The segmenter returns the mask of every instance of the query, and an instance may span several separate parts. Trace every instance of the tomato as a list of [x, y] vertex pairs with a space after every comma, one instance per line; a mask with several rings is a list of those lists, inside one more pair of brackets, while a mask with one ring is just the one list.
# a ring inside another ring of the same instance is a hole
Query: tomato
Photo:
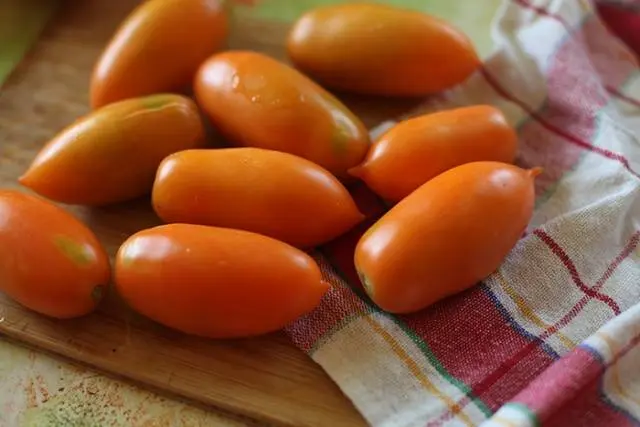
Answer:
[[223, 47], [228, 34], [228, 19], [221, 0], [148, 0], [135, 8], [119, 27], [95, 65], [90, 83], [90, 100], [93, 108], [98, 108], [115, 101], [162, 92], [173, 92], [189, 86], [199, 65], [211, 54]]
[[169, 224], [142, 231], [129, 238], [118, 251], [115, 267], [115, 281], [118, 292], [133, 309], [165, 326], [190, 334], [211, 338], [232, 338], [258, 335], [279, 330], [290, 322], [314, 309], [328, 289], [316, 262], [305, 253], [277, 240], [247, 231], [187, 224]]
[[441, 173], [456, 166], [476, 161], [495, 161], [509, 163], [514, 161], [517, 148], [517, 135], [500, 110], [488, 105], [480, 105], [454, 109], [421, 116], [401, 122], [381, 136], [373, 145], [363, 163], [348, 172], [360, 178], [381, 197], [395, 203], [407, 196], [421, 185]]
[[266, 235], [299, 247], [312, 247], [326, 242], [348, 231], [364, 218], [347, 190], [336, 178], [323, 168], [305, 159], [286, 153], [256, 148], [229, 148], [213, 150], [187, 150], [169, 156], [159, 167], [153, 190], [153, 204], [156, 212], [164, 221], [208, 225], [241, 229]]
[[66, 128], [43, 148], [28, 169], [19, 180], [22, 184], [45, 197], [68, 204], [103, 205], [119, 202], [145, 195], [151, 190], [157, 168], [165, 157], [177, 151], [202, 146], [204, 142], [204, 130], [196, 105], [189, 99], [179, 95], [162, 94], [116, 102], [95, 111]]
[[223, 135], [233, 144], [288, 152], [315, 162], [340, 177], [347, 176], [346, 171], [362, 161], [370, 145], [367, 130], [359, 119], [332, 95], [293, 68], [259, 53], [239, 51], [232, 51], [214, 55], [202, 65], [195, 79], [195, 94], [200, 105]]
[[420, 310], [444, 298], [469, 288], [495, 271], [520, 238], [531, 218], [534, 202], [534, 179], [542, 169], [524, 170], [512, 165], [495, 162], [473, 162], [456, 167], [427, 182], [381, 217], [361, 238], [357, 245], [354, 257], [355, 265], [364, 287], [373, 301], [384, 310], [395, 313], [408, 313]]
[[41, 198], [12, 190], [0, 190], [0, 290], [22, 305], [36, 312], [55, 318], [71, 318], [83, 316], [93, 311], [102, 299], [110, 279], [110, 266], [108, 256], [92, 231], [68, 212]]
[[478, 67], [480, 62], [474, 47], [468, 38], [450, 24], [438, 18], [417, 12], [382, 4], [353, 3], [324, 6], [309, 11], [298, 20], [290, 31], [287, 43], [289, 57], [297, 67], [323, 85], [337, 89], [364, 94], [390, 96], [420, 96], [442, 91], [465, 81]]

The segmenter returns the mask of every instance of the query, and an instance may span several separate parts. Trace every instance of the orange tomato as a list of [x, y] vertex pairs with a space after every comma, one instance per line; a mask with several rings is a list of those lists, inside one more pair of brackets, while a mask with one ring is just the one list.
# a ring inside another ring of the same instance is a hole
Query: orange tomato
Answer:
[[421, 13], [388, 5], [369, 3], [352, 3], [325, 6], [309, 11], [298, 20], [290, 32], [287, 43], [288, 52], [292, 61], [297, 67], [320, 83], [333, 88], [365, 94], [391, 96], [422, 96], [445, 90], [466, 80], [479, 66], [480, 62], [474, 47], [466, 35], [441, 19]]
[[213, 150], [186, 150], [169, 156], [159, 167], [153, 190], [153, 204], [156, 212], [164, 221], [208, 225], [240, 229], [260, 233], [299, 247], [312, 247], [326, 242], [348, 231], [364, 218], [349, 193], [337, 179], [326, 170], [307, 160], [287, 153], [255, 148], [230, 148]]
[[256, 147], [286, 152], [311, 160], [340, 177], [346, 176], [346, 170], [361, 162], [369, 147], [369, 137], [366, 129], [360, 120], [333, 96], [302, 74], [286, 65], [259, 53], [239, 51], [233, 51], [214, 55], [202, 65], [195, 79], [195, 94], [200, 105], [220, 131], [235, 145]]
[[201, 63], [210, 55], [222, 47], [228, 34], [228, 19], [221, 0], [148, 0], [134, 9], [117, 30], [97, 62], [92, 75], [90, 87], [90, 100], [93, 108], [99, 108], [109, 103], [129, 98], [149, 95], [160, 92], [174, 92], [190, 84], [194, 74]]
[[120, 202], [142, 196], [151, 190], [157, 168], [165, 157], [177, 151], [202, 146], [204, 142], [204, 130], [196, 105], [189, 99], [179, 95], [162, 94], [116, 102], [97, 110], [66, 128], [42, 149], [26, 172], [19, 180], [22, 184], [45, 197], [68, 204], [103, 205]]
[[429, 181], [390, 210], [365, 233], [357, 244], [354, 260], [363, 285], [374, 302], [384, 310], [395, 313], [410, 313], [424, 308], [444, 298], [469, 288], [495, 271], [522, 235], [531, 217], [534, 203], [534, 178], [541, 172], [539, 168], [524, 170], [515, 166], [496, 162], [473, 162], [454, 168]]
[[39, 313], [56, 318], [71, 318], [85, 315], [93, 311], [101, 300], [110, 279], [110, 266], [107, 254], [91, 230], [68, 212], [38, 197], [11, 190], [0, 190], [0, 290], [24, 306]]
[[363, 163], [348, 172], [353, 175], [360, 178], [373, 190], [383, 198], [393, 202], [400, 201], [424, 183], [445, 171], [459, 165], [476, 161], [495, 161], [509, 163], [514, 161], [517, 148], [517, 136], [514, 130], [510, 127], [501, 111], [489, 105], [478, 105], [434, 113], [414, 118], [401, 122], [381, 136], [373, 145]]
[[245, 231], [197, 225], [171, 224], [142, 231], [129, 238], [118, 251], [115, 268], [115, 283], [120, 295], [136, 311], [168, 327], [190, 334], [212, 338], [231, 338], [257, 335], [279, 330], [290, 322], [314, 309], [328, 289], [328, 285], [322, 281], [319, 267], [312, 258], [303, 252], [275, 239]]

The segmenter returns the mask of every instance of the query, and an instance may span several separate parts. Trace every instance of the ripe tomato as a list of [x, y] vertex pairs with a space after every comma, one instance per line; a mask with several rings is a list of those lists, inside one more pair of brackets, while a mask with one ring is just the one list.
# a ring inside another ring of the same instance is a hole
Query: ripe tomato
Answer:
[[201, 106], [221, 132], [234, 144], [288, 152], [313, 161], [340, 177], [346, 176], [346, 170], [361, 162], [369, 147], [369, 137], [366, 129], [360, 120], [333, 96], [302, 74], [286, 65], [259, 53], [239, 51], [232, 51], [214, 55], [202, 65], [195, 79], [195, 94]]
[[34, 196], [11, 190], [0, 190], [0, 290], [19, 303], [32, 310], [51, 317], [60, 318], [70, 318], [82, 316], [93, 311], [101, 300], [110, 279], [110, 266], [107, 254], [91, 230], [69, 213], [49, 202]]
[[328, 289], [328, 285], [322, 281], [319, 267], [312, 258], [303, 252], [275, 239], [245, 231], [197, 225], [171, 224], [142, 231], [132, 236], [122, 245], [116, 257], [115, 276], [116, 287], [123, 299], [136, 311], [168, 327], [190, 334], [212, 338], [230, 338], [257, 335], [279, 330], [290, 322], [314, 309]]
[[478, 68], [480, 61], [473, 45], [465, 35], [443, 20], [424, 14], [387, 5], [368, 3], [354, 3], [324, 6], [310, 11], [301, 17], [293, 27], [288, 37], [287, 46], [290, 58], [297, 67], [320, 83], [333, 88], [365, 94], [392, 96], [418, 96], [427, 95], [447, 89], [464, 81]]
[[443, 172], [461, 164], [477, 161], [494, 161], [508, 163], [514, 162], [517, 148], [517, 136], [514, 130], [510, 127], [501, 111], [489, 105], [479, 105], [434, 113], [414, 118], [401, 122], [381, 136], [373, 145], [363, 163], [348, 172], [360, 178], [381, 197], [390, 201], [397, 202], [407, 196], [421, 185]]
[[124, 201], [144, 195], [151, 190], [157, 168], [165, 157], [177, 151], [202, 146], [204, 142], [204, 130], [196, 105], [189, 99], [179, 95], [161, 94], [117, 102], [95, 111], [66, 128], [45, 146], [19, 181], [28, 188], [50, 199], [69, 204], [102, 205]]
[[94, 69], [90, 86], [91, 105], [95, 109], [115, 101], [157, 93], [177, 91], [182, 87], [189, 85], [199, 65], [210, 55], [222, 47], [228, 34], [228, 19], [221, 0], [148, 0], [136, 8], [119, 27], [99, 59]]
[[512, 165], [495, 162], [473, 162], [454, 168], [429, 181], [390, 210], [363, 235], [356, 248], [355, 255], [356, 268], [369, 295], [376, 304], [386, 311], [397, 313], [415, 312], [451, 295], [469, 288], [496, 270], [521, 236], [531, 218], [534, 201], [534, 178], [540, 173], [540, 169], [524, 170]]
[[169, 156], [159, 168], [153, 191], [153, 204], [156, 212], [164, 221], [208, 225], [241, 229], [266, 235], [299, 247], [312, 247], [326, 242], [348, 231], [364, 218], [346, 189], [336, 178], [323, 168], [305, 159], [286, 153], [256, 148], [230, 148], [213, 150], [186, 150]]

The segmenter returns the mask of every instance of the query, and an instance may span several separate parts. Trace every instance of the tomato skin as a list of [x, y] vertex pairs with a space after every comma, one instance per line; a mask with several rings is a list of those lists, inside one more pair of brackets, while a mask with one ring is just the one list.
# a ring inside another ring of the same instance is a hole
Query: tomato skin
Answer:
[[70, 213], [39, 197], [12, 190], [0, 190], [0, 290], [25, 307], [44, 315], [63, 319], [83, 316], [93, 311], [102, 298], [110, 279], [110, 264], [106, 252], [92, 231]]
[[466, 35], [441, 19], [421, 13], [388, 5], [368, 3], [347, 3], [316, 8], [308, 12], [297, 21], [289, 33], [287, 44], [289, 57], [296, 66], [319, 83], [332, 88], [364, 94], [390, 96], [424, 96], [448, 89], [466, 80], [479, 66], [480, 62], [474, 47]]
[[97, 206], [121, 202], [145, 195], [151, 190], [157, 168], [166, 156], [180, 150], [199, 147], [204, 144], [204, 130], [196, 105], [189, 99], [179, 95], [161, 94], [116, 102], [93, 112], [64, 129], [43, 148], [20, 179], [20, 183], [43, 196], [61, 203]]
[[411, 313], [427, 307], [444, 298], [469, 288], [495, 271], [520, 238], [531, 218], [534, 202], [534, 179], [542, 169], [524, 170], [512, 165], [495, 162], [475, 162], [456, 167], [429, 181], [390, 210], [362, 236], [356, 247], [354, 261], [364, 286], [374, 302], [385, 311], [396, 313]]
[[257, 234], [239, 230], [184, 224], [169, 224], [142, 231], [129, 238], [121, 247], [116, 257], [115, 272], [116, 288], [125, 301], [136, 311], [166, 326], [189, 334], [211, 338], [233, 338], [260, 335], [278, 330], [298, 317], [314, 309], [328, 289], [328, 285], [322, 281], [319, 267], [312, 258], [305, 253], [277, 240]]
[[202, 65], [195, 79], [195, 94], [199, 104], [221, 132], [233, 145], [255, 147], [287, 152], [311, 160], [340, 177], [347, 177], [346, 170], [362, 162], [370, 143], [367, 130], [360, 120], [336, 98], [298, 71], [284, 64], [259, 53], [240, 51], [230, 51], [214, 55]]
[[94, 67], [90, 87], [90, 105], [95, 109], [116, 101], [163, 92], [174, 92], [190, 84], [199, 65], [210, 55], [222, 47], [228, 34], [228, 19], [221, 0], [148, 0], [134, 9], [117, 30]]
[[449, 169], [462, 164], [478, 161], [494, 161], [512, 164], [516, 156], [518, 138], [516, 133], [500, 110], [488, 105], [479, 105], [454, 109], [420, 116], [401, 122], [392, 128], [375, 141], [362, 164], [350, 170], [349, 173], [361, 179], [382, 198], [394, 202], [398, 202], [429, 180]]
[[164, 160], [158, 170], [152, 198], [155, 211], [166, 222], [188, 223], [241, 229], [267, 235], [295, 246], [305, 248], [320, 245], [346, 232], [364, 219], [346, 188], [329, 172], [308, 160], [286, 153], [256, 148], [228, 148], [212, 150], [188, 150], [176, 153]]

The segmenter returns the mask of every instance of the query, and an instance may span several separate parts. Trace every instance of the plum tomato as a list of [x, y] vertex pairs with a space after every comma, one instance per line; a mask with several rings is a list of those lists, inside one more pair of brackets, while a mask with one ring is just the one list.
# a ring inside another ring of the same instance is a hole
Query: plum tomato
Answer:
[[93, 232], [71, 213], [39, 197], [12, 190], [0, 190], [0, 291], [27, 308], [46, 316], [65, 319], [83, 316], [93, 311], [102, 299], [111, 278], [109, 258]]
[[501, 111], [489, 105], [477, 105], [452, 109], [424, 115], [403, 121], [392, 128], [375, 141], [362, 164], [349, 170], [349, 173], [363, 180], [371, 189], [384, 199], [395, 203], [407, 196], [421, 185], [443, 172], [461, 164], [479, 161], [492, 161], [511, 163], [515, 160], [518, 139], [515, 131], [508, 123]]
[[201, 149], [187, 150], [176, 153], [165, 159], [159, 168], [153, 189], [152, 198], [155, 211], [166, 222], [179, 222], [242, 229], [266, 235], [298, 247], [307, 248], [319, 245], [335, 238], [351, 229], [364, 218], [347, 190], [338, 179], [324, 169], [308, 160], [287, 153], [257, 148], [244, 147], [211, 150]]
[[305, 253], [280, 241], [247, 231], [187, 224], [168, 224], [142, 231], [132, 236], [121, 246], [116, 257], [115, 272], [115, 284], [120, 295], [136, 311], [165, 326], [188, 334], [210, 338], [235, 338], [259, 335], [279, 330], [291, 322], [314, 309], [328, 289], [328, 284], [322, 280], [320, 269], [314, 259]]
[[285, 64], [259, 53], [246, 51], [229, 51], [214, 55], [203, 64], [196, 76], [194, 89], [197, 101], [221, 133], [234, 145], [269, 149], [286, 152], [305, 158], [318, 164], [340, 178], [347, 177], [346, 171], [362, 161], [370, 145], [368, 133], [362, 122], [335, 97], [301, 73]]
[[498, 268], [521, 237], [531, 219], [534, 203], [534, 179], [542, 170], [538, 168], [525, 170], [513, 165], [496, 162], [472, 162], [453, 168], [427, 182], [391, 209], [362, 236], [356, 247], [354, 258], [356, 269], [369, 296], [383, 310], [394, 313], [408, 313], [418, 311], [446, 297], [464, 291], [484, 279]]
[[95, 65], [90, 84], [90, 100], [92, 108], [96, 109], [113, 102], [131, 98], [167, 92], [173, 92], [189, 86], [198, 67], [205, 59], [223, 46], [226, 40], [229, 26], [227, 14], [222, 0], [148, 0], [134, 9], [118, 28]]
[[358, 2], [323, 6], [306, 12], [295, 24], [288, 35], [287, 47], [289, 56], [296, 67], [321, 84], [329, 88], [363, 94], [387, 96], [425, 96], [448, 89], [465, 81], [479, 66], [481, 62], [473, 45], [466, 35], [444, 20], [419, 12], [383, 4]]
[[19, 178], [19, 182], [42, 196], [62, 203], [94, 206], [112, 204], [143, 196], [151, 191], [158, 166], [166, 156], [181, 150], [204, 146], [204, 129], [197, 107], [193, 101], [180, 95], [168, 94], [159, 94], [116, 102], [94, 111], [64, 129], [44, 146], [25, 173]]

